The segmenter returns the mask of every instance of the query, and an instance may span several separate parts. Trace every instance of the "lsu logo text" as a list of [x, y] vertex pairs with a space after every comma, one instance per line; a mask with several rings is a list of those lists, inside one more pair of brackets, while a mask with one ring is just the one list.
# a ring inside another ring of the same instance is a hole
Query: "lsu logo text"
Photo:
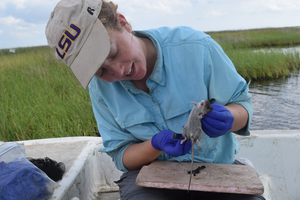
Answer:
[[[68, 29], [65, 30], [60, 39], [58, 43], [58, 46], [56, 49], [57, 54], [63, 59], [71, 46], [73, 41], [75, 41], [78, 36], [80, 35], [81, 29], [76, 25], [72, 23], [69, 27], [72, 29], [77, 33], [73, 35]], [[58, 47], [61, 49], [60, 51], [58, 48]]]

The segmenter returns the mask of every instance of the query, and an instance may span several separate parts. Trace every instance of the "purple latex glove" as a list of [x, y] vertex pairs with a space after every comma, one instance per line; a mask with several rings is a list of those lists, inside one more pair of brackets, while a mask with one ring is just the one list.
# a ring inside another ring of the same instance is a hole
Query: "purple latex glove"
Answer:
[[221, 136], [227, 133], [232, 127], [233, 121], [234, 121], [234, 117], [232, 113], [222, 105], [217, 103], [213, 103], [215, 104], [212, 104], [213, 110], [209, 113], [205, 115], [201, 122], [202, 122], [202, 128], [205, 133], [210, 137], [212, 138]]
[[188, 153], [191, 149], [192, 145], [191, 141], [185, 141], [182, 145], [180, 141], [184, 139], [182, 135], [181, 135], [180, 139], [172, 139], [173, 132], [172, 132], [168, 130], [164, 130], [156, 134], [152, 137], [151, 143], [154, 148], [158, 150], [163, 151], [168, 155], [174, 157], [176, 157], [184, 155]]

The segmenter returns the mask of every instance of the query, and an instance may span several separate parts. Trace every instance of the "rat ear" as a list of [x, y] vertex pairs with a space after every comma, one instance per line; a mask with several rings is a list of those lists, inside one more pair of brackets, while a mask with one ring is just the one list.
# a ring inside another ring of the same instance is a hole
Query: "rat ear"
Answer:
[[203, 114], [201, 114], [197, 117], [200, 119], [204, 118], [203, 117]]
[[194, 102], [190, 102], [195, 106], [198, 105]]

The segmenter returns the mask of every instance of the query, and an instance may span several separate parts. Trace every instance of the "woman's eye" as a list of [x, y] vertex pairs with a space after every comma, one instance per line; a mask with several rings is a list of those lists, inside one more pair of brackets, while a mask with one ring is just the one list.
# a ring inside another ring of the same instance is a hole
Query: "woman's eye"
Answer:
[[115, 51], [117, 52], [113, 55], [112, 59], [116, 58], [118, 54], [118, 51]]
[[110, 61], [116, 58], [118, 54], [118, 51], [116, 51], [116, 52], [111, 55], [113, 56], [110, 56], [108, 60]]
[[101, 68], [97, 71], [96, 76], [98, 77], [102, 77], [103, 75], [103, 68]]

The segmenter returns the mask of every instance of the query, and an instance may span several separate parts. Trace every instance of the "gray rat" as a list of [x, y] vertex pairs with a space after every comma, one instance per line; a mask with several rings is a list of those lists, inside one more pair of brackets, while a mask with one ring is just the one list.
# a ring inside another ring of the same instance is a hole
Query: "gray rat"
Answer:
[[194, 152], [194, 147], [195, 141], [199, 147], [200, 143], [199, 141], [202, 137], [202, 128], [201, 119], [207, 114], [211, 111], [213, 110], [213, 108], [210, 103], [210, 102], [206, 100], [202, 100], [200, 103], [196, 104], [195, 102], [190, 102], [195, 105], [194, 106], [189, 116], [187, 123], [184, 127], [182, 131], [182, 134], [185, 139], [180, 142], [182, 143], [187, 140], [191, 140], [192, 142], [192, 153], [191, 170], [189, 184], [188, 190], [189, 192], [192, 175], [193, 168]]

